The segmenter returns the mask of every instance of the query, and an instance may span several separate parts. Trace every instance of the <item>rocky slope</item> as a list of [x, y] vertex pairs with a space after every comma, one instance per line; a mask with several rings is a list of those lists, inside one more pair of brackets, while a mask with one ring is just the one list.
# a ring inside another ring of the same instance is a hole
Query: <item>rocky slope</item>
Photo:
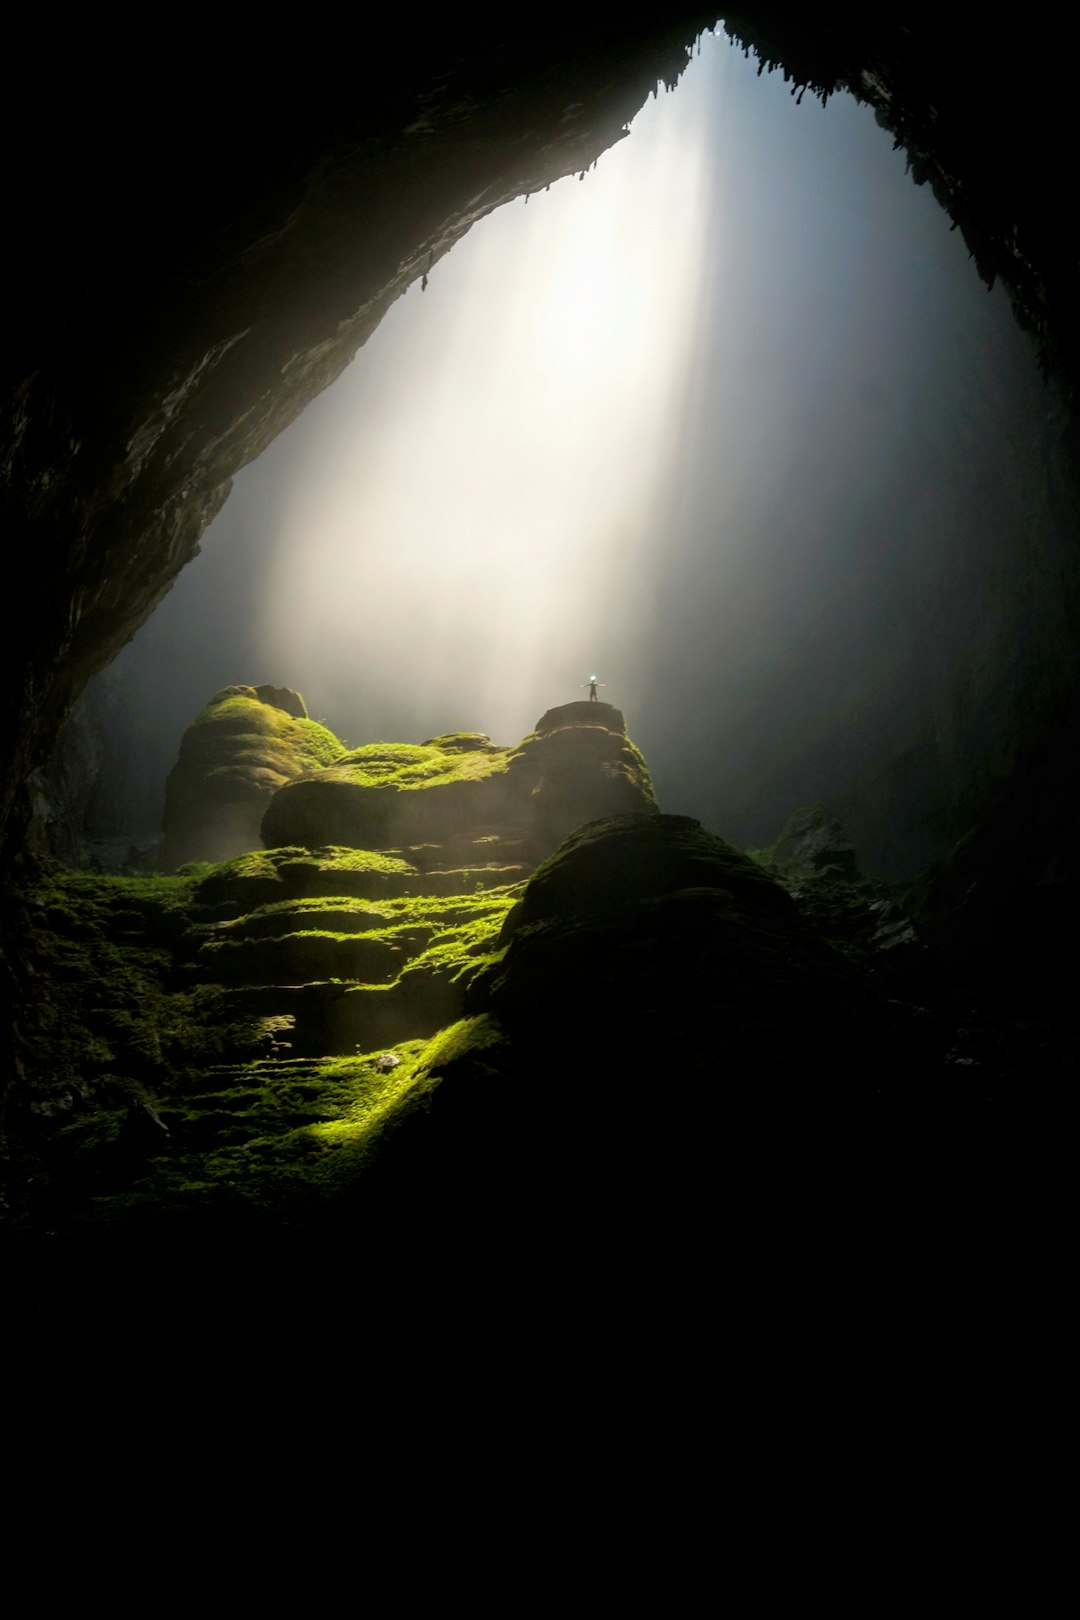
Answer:
[[[42, 1220], [81, 1225], [98, 1199], [109, 1228], [132, 1196], [157, 1208], [160, 1171], [172, 1187], [160, 1209], [233, 1181], [235, 1152], [249, 1168], [265, 1157], [254, 1145], [266, 1139], [269, 1180], [255, 1197], [273, 1223], [278, 1200], [269, 1189], [295, 1151], [300, 1190], [307, 1186], [307, 1146], [295, 1134], [320, 1119], [349, 1142], [359, 1118], [378, 1119], [410, 1084], [426, 1042], [461, 1018], [469, 987], [501, 952], [500, 931], [536, 863], [578, 819], [616, 809], [654, 810], [648, 773], [617, 711], [607, 705], [573, 704], [548, 712], [518, 748], [500, 748], [474, 733], [419, 745], [375, 744], [347, 755], [341, 769], [316, 770], [272, 796], [284, 819], [304, 815], [308, 838], [155, 878], [106, 877], [45, 863], [26, 893], [19, 912], [18, 971], [26, 976], [26, 1033], [8, 1123], [16, 1225], [32, 1234]], [[312, 755], [341, 745], [307, 718], [301, 698], [286, 689], [234, 687], [221, 691], [189, 730], [170, 787], [172, 855], [236, 837], [281, 779]]]
[[716, 1108], [839, 1087], [870, 1101], [883, 1077], [866, 1082], [866, 1047], [901, 1051], [905, 1020], [802, 920], [788, 895], [760, 868], [686, 818], [641, 814], [591, 822], [571, 836], [528, 883], [484, 883], [484, 865], [424, 872], [399, 855], [362, 850], [277, 848], [176, 877], [121, 878], [46, 868], [26, 901], [24, 956], [55, 988], [39, 1007], [8, 1123], [18, 1147], [13, 1184], [16, 1227], [31, 1244], [41, 1229], [108, 1233], [172, 1228], [279, 1231], [371, 1195], [430, 1209], [462, 1175], [485, 1198], [511, 1174], [522, 1198], [538, 1197], [554, 1153], [561, 1181], [597, 1171], [616, 1142], [619, 1162], [603, 1170], [623, 1183], [649, 1148], [661, 1075], [675, 1075], [689, 1133], [707, 1132]]
[[[880, 1221], [936, 1221], [924, 1162], [929, 1151], [966, 1201], [969, 1161], [988, 1179], [1025, 1129], [1023, 1052], [958, 1045], [954, 988], [936, 976], [920, 941], [892, 953], [911, 922], [862, 882], [808, 871], [788, 884], [687, 818], [641, 813], [591, 821], [573, 832], [527, 881], [508, 881], [484, 840], [400, 852], [282, 846], [167, 878], [108, 877], [45, 866], [23, 897], [18, 950], [32, 998], [7, 1120], [9, 1294], [16, 1346], [42, 1347], [91, 1310], [103, 1344], [159, 1332], [171, 1345], [210, 1331], [295, 1352], [328, 1317], [385, 1329], [403, 1305], [455, 1293], [464, 1273], [477, 1271], [489, 1309], [505, 1279], [557, 1276], [559, 1290], [586, 1301], [602, 1278], [636, 1288], [655, 1264], [681, 1288], [701, 1289], [725, 1243], [743, 1252], [790, 1237], [793, 1213], [836, 1208], [837, 1231], [880, 1231]], [[913, 1160], [922, 1163], [916, 1208], [910, 1186]], [[1046, 1063], [1065, 1073], [1060, 1049]]]

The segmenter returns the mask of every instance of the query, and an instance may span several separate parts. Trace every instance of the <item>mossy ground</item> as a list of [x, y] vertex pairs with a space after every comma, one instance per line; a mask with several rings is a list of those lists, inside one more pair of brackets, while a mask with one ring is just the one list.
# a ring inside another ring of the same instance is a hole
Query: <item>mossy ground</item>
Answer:
[[239, 916], [257, 905], [290, 898], [298, 894], [331, 896], [342, 894], [373, 898], [402, 889], [402, 880], [417, 878], [416, 868], [399, 854], [337, 846], [310, 849], [301, 845], [251, 851], [221, 863], [193, 863], [181, 869], [181, 874], [193, 877], [199, 882], [193, 904], [197, 915]]
[[48, 1201], [50, 1189], [64, 1185], [68, 1195], [86, 1194], [140, 1162], [144, 1151], [167, 1139], [158, 1111], [176, 1084], [220, 1058], [235, 1041], [250, 1039], [250, 1020], [240, 1027], [231, 1018], [221, 989], [206, 983], [192, 983], [182, 970], [193, 877], [113, 877], [42, 866], [23, 898], [19, 957], [26, 975], [19, 1070], [9, 1098], [9, 1140], [20, 1143], [26, 1177], [16, 1174], [15, 1207]]
[[[518, 891], [470, 883], [471, 893], [443, 896], [392, 892], [418, 876], [408, 861], [386, 852], [290, 849], [251, 853], [216, 867], [200, 865], [172, 877], [112, 877], [42, 865], [25, 894], [23, 952], [31, 982], [49, 987], [47, 997], [27, 1000], [23, 1073], [13, 1088], [9, 1120], [20, 1142], [10, 1212], [17, 1226], [114, 1218], [133, 1206], [218, 1202], [270, 1209], [302, 1197], [328, 1195], [340, 1182], [337, 1150], [348, 1145], [351, 1164], [426, 1074], [442, 1049], [426, 1039], [403, 1040], [391, 1049], [400, 1062], [377, 1065], [378, 1052], [305, 1059], [291, 1049], [293, 1015], [276, 1016], [231, 986], [267, 984], [265, 950], [295, 962], [314, 948], [339, 951], [339, 991], [364, 988], [352, 969], [357, 947], [387, 946], [394, 971], [378, 987], [383, 1000], [396, 997], [406, 1021], [434, 993], [440, 1010], [458, 1005], [468, 983], [497, 956], [498, 933]], [[320, 989], [317, 980], [303, 985], [305, 997]], [[350, 884], [379, 894], [349, 894]]]
[[[294, 983], [322, 976], [358, 983], [391, 983], [406, 972], [469, 979], [489, 953], [520, 886], [487, 882], [492, 874], [486, 867], [423, 874], [397, 853], [328, 847], [317, 851], [287, 847], [249, 854], [200, 874], [191, 895], [189, 948], [202, 976], [231, 983]], [[332, 964], [323, 975], [309, 966], [320, 961]]]
[[359, 1190], [380, 1139], [425, 1102], [443, 1067], [463, 1054], [497, 1042], [500, 1033], [491, 1019], [475, 1017], [459, 1021], [429, 1040], [411, 1040], [379, 1052], [309, 1061], [253, 1060], [243, 1064], [215, 1065], [173, 1078], [155, 1113], [161, 1139], [121, 1158], [105, 1152], [116, 1126], [115, 1112], [99, 1106], [79, 1126], [80, 1151], [97, 1159], [93, 1180], [72, 1178], [69, 1159], [61, 1199], [47, 1202], [53, 1225], [82, 1231], [93, 1227], [212, 1219], [226, 1227], [265, 1221], [278, 1228], [305, 1221]]
[[207, 1072], [204, 1090], [174, 1097], [167, 1116], [177, 1141], [173, 1152], [158, 1157], [141, 1178], [88, 1213], [89, 1218], [122, 1218], [150, 1205], [156, 1210], [196, 1206], [237, 1219], [264, 1216], [283, 1224], [310, 1215], [315, 1207], [348, 1195], [362, 1177], [378, 1140], [424, 1101], [442, 1067], [466, 1050], [479, 1049], [499, 1038], [497, 1029], [489, 1019], [471, 1017], [429, 1039], [403, 1042], [391, 1050], [309, 1062], [259, 1062]]
[[424, 896], [377, 899], [315, 897], [271, 902], [235, 919], [196, 926], [195, 933], [204, 935], [197, 949], [197, 965], [208, 977], [228, 983], [273, 981], [275, 970], [281, 983], [295, 983], [304, 963], [330, 962], [339, 970], [329, 976], [358, 983], [393, 981], [410, 973], [436, 974], [468, 981], [490, 957], [505, 916], [518, 895], [515, 887], [441, 898]]
[[405, 791], [445, 786], [453, 782], [477, 781], [506, 772], [513, 749], [496, 746], [477, 734], [461, 734], [432, 740], [424, 744], [374, 743], [352, 750], [333, 762], [333, 771], [323, 778], [362, 787], [387, 787]]

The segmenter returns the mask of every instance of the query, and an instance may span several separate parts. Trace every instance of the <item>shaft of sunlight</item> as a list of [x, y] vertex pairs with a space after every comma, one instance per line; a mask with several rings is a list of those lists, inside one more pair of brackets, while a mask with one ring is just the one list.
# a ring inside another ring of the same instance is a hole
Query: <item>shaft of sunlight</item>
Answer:
[[[488, 216], [437, 266], [425, 293], [415, 286], [394, 308], [338, 390], [353, 390], [299, 468], [279, 515], [261, 609], [261, 634], [277, 669], [302, 669], [332, 711], [363, 712], [365, 734], [481, 728], [503, 738], [522, 734], [545, 707], [572, 699], [594, 666], [608, 682], [611, 701], [633, 701], [633, 672], [613, 668], [616, 624], [649, 623], [647, 578], [683, 427], [703, 282], [715, 74], [693, 64], [676, 94], [649, 101], [625, 139], [582, 181], [572, 178]], [[393, 367], [378, 365], [379, 345], [393, 345]]]

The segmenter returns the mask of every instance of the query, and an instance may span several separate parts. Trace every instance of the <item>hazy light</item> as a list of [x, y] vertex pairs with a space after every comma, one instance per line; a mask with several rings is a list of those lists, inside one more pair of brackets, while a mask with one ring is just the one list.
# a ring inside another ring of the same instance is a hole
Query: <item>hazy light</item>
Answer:
[[[323, 694], [322, 709], [341, 709], [333, 693], [348, 681], [365, 735], [402, 723], [404, 702], [421, 731], [477, 727], [508, 738], [527, 730], [542, 708], [575, 698], [593, 658], [618, 677], [618, 700], [632, 699], [632, 672], [611, 670], [610, 643], [646, 599], [644, 552], [655, 543], [683, 426], [704, 270], [711, 76], [689, 71], [677, 94], [648, 102], [624, 141], [581, 181], [570, 179], [488, 217], [435, 268], [426, 293], [415, 287], [401, 300], [335, 391], [334, 408], [293, 479], [279, 518], [261, 609], [261, 640], [271, 665]], [[379, 368], [382, 347], [393, 351], [393, 370]]]
[[[316, 714], [353, 743], [475, 728], [512, 741], [551, 705], [586, 697], [591, 670], [606, 698], [624, 709], [665, 809], [697, 816], [738, 843], [767, 844], [796, 804], [880, 790], [877, 761], [902, 761], [928, 714], [944, 736], [996, 726], [992, 705], [969, 714], [954, 671], [984, 658], [986, 577], [1016, 567], [1017, 537], [1037, 532], [1047, 547], [1071, 544], [1071, 517], [1045, 476], [1047, 397], [1001, 290], [988, 297], [930, 190], [914, 187], [888, 134], [850, 96], [799, 105], [782, 79], [708, 35], [675, 94], [648, 104], [628, 137], [589, 173], [486, 219], [395, 308], [351, 369], [240, 476], [202, 551], [108, 677], [123, 687], [127, 745], [153, 825], [182, 730], [214, 689], [236, 680], [298, 686]], [[1008, 647], [1016, 624], [1059, 610], [1013, 588], [991, 632]]]

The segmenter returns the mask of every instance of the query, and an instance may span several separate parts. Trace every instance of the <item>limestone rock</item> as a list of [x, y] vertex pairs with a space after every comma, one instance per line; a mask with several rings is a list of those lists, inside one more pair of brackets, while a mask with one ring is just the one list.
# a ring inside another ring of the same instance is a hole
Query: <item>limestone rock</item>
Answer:
[[258, 845], [260, 821], [273, 792], [292, 777], [328, 762], [344, 752], [344, 745], [325, 728], [309, 718], [302, 697], [290, 688], [236, 685], [221, 689], [183, 735], [178, 762], [169, 776], [166, 792], [163, 862], [166, 871], [193, 860], [226, 860]]
[[[308, 719], [309, 715], [305, 702], [301, 695], [292, 688], [280, 688], [267, 684], [260, 684], [253, 689], [260, 702], [276, 707], [297, 719]], [[247, 688], [237, 688], [242, 693], [247, 696]]]
[[800, 808], [791, 815], [770, 852], [770, 862], [783, 872], [793, 874], [801, 872], [851, 878], [858, 877], [855, 849], [843, 826], [821, 803]]
[[498, 746], [482, 733], [443, 735], [419, 745], [376, 743], [356, 749], [322, 770], [309, 771], [275, 792], [262, 822], [262, 838], [268, 848], [288, 844], [406, 849], [484, 835], [514, 847], [517, 857], [530, 867], [551, 852], [574, 828], [594, 818], [657, 808], [645, 762], [626, 734], [623, 714], [608, 704], [581, 702], [549, 710], [516, 748]]
[[387, 1183], [405, 1214], [426, 1196], [436, 1208], [472, 1208], [481, 1230], [494, 1209], [527, 1227], [573, 1236], [594, 1220], [602, 1230], [637, 1222], [645, 1245], [677, 1210], [672, 1255], [695, 1230], [713, 1230], [733, 1186], [759, 1217], [753, 1159], [757, 1142], [764, 1179], [803, 1175], [812, 1188], [817, 1166], [804, 1153], [804, 1128], [822, 1133], [873, 1108], [884, 1087], [911, 1081], [911, 1039], [895, 1009], [805, 923], [788, 893], [762, 868], [688, 817], [640, 814], [594, 821], [580, 828], [539, 868], [504, 925], [497, 952], [465, 994], [466, 1019], [423, 1090], [402, 1099], [398, 1128], [381, 1146]]
[[625, 722], [622, 712], [606, 702], [581, 700], [553, 708], [547, 711], [536, 724], [535, 731], [537, 735], [546, 735], [568, 728], [583, 725], [598, 725], [618, 731], [625, 732]]
[[690, 1074], [789, 1088], [812, 1062], [836, 1080], [859, 1072], [867, 1044], [879, 1040], [888, 1015], [853, 970], [805, 925], [789, 895], [764, 870], [689, 817], [633, 814], [583, 825], [538, 869], [502, 930], [507, 954], [478, 985], [474, 1006], [492, 1012], [511, 1036], [527, 1030], [531, 1048], [575, 1039], [580, 1049], [636, 1073], [673, 1055]]

